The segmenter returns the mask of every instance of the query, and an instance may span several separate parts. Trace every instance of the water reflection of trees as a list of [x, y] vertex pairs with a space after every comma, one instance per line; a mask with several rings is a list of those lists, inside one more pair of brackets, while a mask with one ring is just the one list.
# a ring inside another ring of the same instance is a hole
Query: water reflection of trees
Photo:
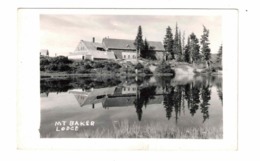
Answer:
[[[122, 78], [112, 77], [97, 77], [93, 78], [89, 77], [71, 77], [60, 79], [41, 79], [41, 93], [58, 92], [65, 92], [71, 89], [80, 88], [86, 90], [92, 88], [102, 88], [119, 86], [125, 83], [127, 85], [136, 84], [137, 86], [134, 103], [138, 120], [141, 121], [143, 113], [143, 108], [146, 108], [148, 104], [158, 103], [162, 103], [165, 111], [165, 115], [168, 120], [175, 118], [176, 124], [181, 115], [185, 113], [187, 109], [192, 117], [198, 112], [199, 109], [202, 114], [203, 120], [204, 123], [210, 116], [209, 112], [211, 95], [211, 88], [213, 85], [217, 87], [217, 91], [220, 99], [222, 102], [222, 79], [214, 77], [210, 78], [206, 78], [194, 79], [188, 82], [183, 83], [174, 81], [174, 77], [163, 77], [157, 77], [154, 82], [150, 82], [150, 77], [126, 77]], [[131, 97], [133, 97], [133, 93], [131, 93]], [[126, 94], [124, 97], [128, 97]], [[117, 97], [116, 95], [112, 97]]]
[[209, 102], [211, 98], [211, 91], [209, 87], [209, 85], [206, 85], [206, 84], [202, 86], [201, 93], [202, 103], [200, 104], [201, 108], [201, 111], [203, 115], [203, 122], [205, 122], [205, 120], [209, 118], [209, 113], [208, 108], [209, 110], [209, 104], [210, 106]]
[[168, 85], [164, 87], [163, 88], [163, 93], [164, 91], [163, 99], [163, 103], [166, 113], [166, 118], [168, 118], [168, 120], [171, 118], [174, 104], [174, 97], [173, 99], [174, 93], [174, 88], [172, 86], [168, 86]]
[[134, 102], [134, 106], [135, 104], [136, 111], [138, 118], [139, 121], [141, 121], [142, 117], [142, 111], [143, 113], [142, 109], [144, 105], [145, 108], [149, 102], [149, 100], [154, 99], [156, 94], [156, 86], [150, 86], [142, 88], [138, 87], [135, 101]]
[[119, 78], [113, 77], [69, 77], [65, 78], [53, 78], [41, 79], [40, 82], [40, 92], [43, 93], [56, 92], [58, 93], [63, 92], [67, 92], [67, 91], [72, 89], [79, 88], [83, 90], [87, 90], [93, 88], [102, 88], [115, 86], [121, 83], [121, 81]]
[[69, 89], [73, 89], [73, 86], [69, 83], [72, 82], [68, 79], [44, 79], [40, 81], [40, 89], [41, 93], [46, 93], [48, 95], [49, 92], [58, 92], [56, 93], [65, 92], [69, 90]]
[[223, 98], [222, 85], [222, 78], [218, 78], [220, 77], [216, 78], [219, 80], [217, 82], [216, 80], [216, 85], [219, 98], [221, 101], [223, 105]]
[[199, 107], [203, 116], [203, 122], [205, 122], [209, 117], [209, 102], [211, 98], [211, 79], [202, 79], [202, 81], [194, 80], [191, 82], [187, 84], [183, 85], [172, 85], [171, 81], [170, 81], [166, 79], [161, 79], [161, 84], [163, 87], [163, 103], [166, 113], [166, 117], [168, 120], [171, 119], [173, 111], [174, 111], [175, 115], [175, 120], [177, 124], [178, 120], [178, 119], [181, 114], [181, 109], [183, 109], [183, 113], [185, 112], [185, 108], [188, 108], [190, 112], [191, 116], [194, 116], [199, 109]]
[[[153, 99], [155, 95], [161, 95], [163, 98], [162, 102], [166, 113], [166, 117], [169, 121], [172, 117], [174, 112], [175, 121], [177, 123], [182, 110], [184, 114], [186, 107], [193, 117], [200, 108], [203, 118], [204, 123], [209, 117], [209, 106], [210, 106], [209, 102], [211, 98], [211, 79], [194, 80], [187, 84], [183, 85], [179, 85], [173, 84], [172, 77], [161, 77], [157, 79], [157, 86], [151, 86], [144, 88], [139, 88], [134, 104], [135, 104], [136, 112], [139, 120], [141, 120], [143, 112], [142, 108], [145, 106], [146, 107], [150, 100]], [[155, 89], [162, 88], [161, 94]]]
[[193, 84], [192, 82], [191, 87], [191, 95], [190, 100], [191, 104], [190, 109], [190, 113], [193, 117], [194, 115], [198, 109], [199, 108], [200, 98], [200, 89], [199, 85]]

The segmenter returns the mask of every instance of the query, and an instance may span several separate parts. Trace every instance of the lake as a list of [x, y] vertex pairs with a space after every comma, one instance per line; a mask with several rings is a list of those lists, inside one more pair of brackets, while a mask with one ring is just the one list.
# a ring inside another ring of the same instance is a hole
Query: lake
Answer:
[[193, 139], [223, 139], [223, 111], [222, 76], [198, 76], [182, 75], [184, 76], [171, 77], [167, 76], [159, 77], [155, 76], [151, 77], [144, 77], [138, 76], [134, 77], [77, 77], [55, 78], [41, 78], [41, 113], [40, 134], [41, 138], [170, 138]]

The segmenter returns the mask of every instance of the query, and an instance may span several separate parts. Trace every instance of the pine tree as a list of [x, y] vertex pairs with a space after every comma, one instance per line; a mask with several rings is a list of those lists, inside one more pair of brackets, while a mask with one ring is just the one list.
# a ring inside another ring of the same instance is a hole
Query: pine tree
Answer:
[[148, 58], [149, 56], [149, 45], [146, 38], [145, 37], [144, 43], [143, 50], [142, 48], [141, 55], [139, 55], [143, 58]]
[[164, 42], [163, 42], [166, 53], [166, 60], [168, 60], [168, 58], [174, 58], [173, 51], [173, 37], [172, 30], [169, 25], [166, 29], [166, 34], [164, 38]]
[[181, 31], [179, 31], [178, 42], [179, 40], [178, 46], [179, 50], [177, 51], [179, 52], [178, 55], [179, 61], [183, 61], [183, 57], [182, 46], [181, 33]]
[[200, 59], [201, 58], [200, 55], [200, 50], [199, 41], [194, 33], [193, 32], [190, 36], [190, 49], [191, 63], [197, 63]]
[[180, 51], [181, 53], [180, 48], [180, 40], [178, 28], [178, 24], [176, 23], [175, 33], [175, 37], [173, 43], [173, 53], [177, 61], [181, 61], [181, 54]]
[[203, 60], [207, 63], [207, 67], [209, 67], [211, 56], [211, 49], [209, 48], [209, 44], [210, 44], [208, 39], [209, 35], [209, 30], [205, 28], [207, 27], [203, 26], [203, 35], [201, 36], [201, 40], [200, 42], [202, 46], [201, 51], [203, 58]]
[[218, 63], [222, 64], [222, 43], [221, 45], [218, 52], [217, 57], [217, 63]]
[[181, 45], [183, 58], [182, 58], [184, 62], [184, 58], [185, 46], [185, 30], [182, 34], [182, 36], [181, 41], [182, 41]]
[[183, 56], [184, 54], [183, 61], [189, 63], [191, 62], [190, 46], [190, 36], [188, 39], [187, 45], [185, 47], [184, 52]]
[[138, 28], [138, 31], [134, 44], [137, 50], [138, 56], [139, 58], [141, 50], [143, 49], [144, 43], [142, 37], [142, 28], [140, 25]]

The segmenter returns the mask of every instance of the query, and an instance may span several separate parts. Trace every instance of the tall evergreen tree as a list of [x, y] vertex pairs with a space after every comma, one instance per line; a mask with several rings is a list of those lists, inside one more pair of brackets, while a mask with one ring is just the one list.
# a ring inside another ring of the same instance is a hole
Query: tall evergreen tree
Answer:
[[209, 43], [210, 45], [209, 41], [208, 36], [209, 38], [209, 31], [204, 25], [203, 27], [203, 33], [201, 37], [201, 41], [200, 42], [202, 46], [201, 51], [203, 58], [204, 62], [205, 61], [207, 65], [208, 68], [210, 64], [211, 54], [211, 49], [209, 47]]
[[179, 31], [179, 37], [178, 35], [179, 40], [178, 38], [179, 43], [178, 44], [179, 51], [179, 55], [178, 58], [179, 56], [179, 61], [183, 61], [183, 57], [182, 46], [182, 42], [181, 31]]
[[138, 28], [138, 31], [134, 44], [137, 50], [138, 56], [139, 58], [140, 54], [140, 53], [143, 48], [144, 44], [142, 36], [142, 28], [140, 25]]
[[148, 58], [149, 56], [149, 45], [146, 38], [145, 37], [144, 43], [143, 50], [142, 48], [141, 55], [139, 55], [143, 58]]
[[191, 63], [197, 63], [200, 59], [201, 58], [200, 55], [200, 50], [199, 41], [194, 33], [193, 32], [190, 36], [190, 51], [191, 59]]
[[217, 63], [223, 64], [222, 63], [222, 43], [221, 46], [219, 48], [217, 56]]
[[187, 45], [185, 45], [183, 57], [183, 61], [189, 63], [190, 63], [191, 59], [190, 48], [190, 36], [188, 39]]
[[173, 53], [177, 61], [181, 61], [181, 56], [180, 45], [180, 41], [179, 32], [178, 25], [176, 22], [175, 35], [173, 43]]
[[182, 34], [181, 43], [182, 41], [181, 45], [183, 58], [182, 58], [184, 62], [184, 58], [185, 46], [185, 30]]
[[166, 34], [164, 38], [164, 41], [163, 42], [166, 53], [166, 60], [168, 60], [168, 58], [174, 58], [173, 51], [173, 37], [172, 30], [170, 26], [169, 25], [166, 29]]

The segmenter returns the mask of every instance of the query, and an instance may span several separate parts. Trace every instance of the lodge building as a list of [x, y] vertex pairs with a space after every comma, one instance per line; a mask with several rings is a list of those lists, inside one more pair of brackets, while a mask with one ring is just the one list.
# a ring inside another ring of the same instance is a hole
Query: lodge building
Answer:
[[[94, 38], [90, 41], [81, 40], [77, 46], [74, 52], [70, 53], [71, 54], [67, 57], [70, 59], [78, 59], [85, 60], [83, 59], [98, 60], [110, 60], [108, 59], [115, 60], [120, 60], [135, 61], [137, 58], [137, 53], [136, 48], [134, 44], [134, 40], [120, 39], [108, 38], [104, 38], [101, 43], [99, 43], [95, 42], [95, 38]], [[162, 43], [158, 41], [148, 41], [149, 45], [152, 51], [155, 53], [156, 59], [161, 60], [163, 57], [163, 53], [165, 50]]]

